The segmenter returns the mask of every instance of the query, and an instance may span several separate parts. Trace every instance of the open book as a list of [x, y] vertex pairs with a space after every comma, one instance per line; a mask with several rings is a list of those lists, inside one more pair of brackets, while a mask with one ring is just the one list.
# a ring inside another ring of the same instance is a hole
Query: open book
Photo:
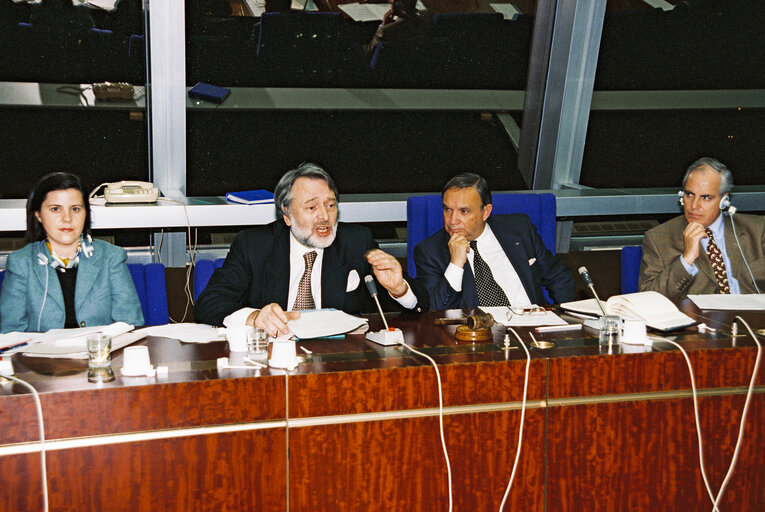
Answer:
[[[677, 307], [668, 299], [657, 292], [649, 291], [612, 296], [602, 305], [608, 314], [614, 314], [626, 319], [636, 319], [643, 320], [647, 326], [660, 331], [667, 331], [676, 329], [696, 323], [693, 319], [679, 311]], [[600, 309], [595, 299], [586, 300], [564, 303], [559, 306], [566, 310], [598, 316], [602, 314]]]

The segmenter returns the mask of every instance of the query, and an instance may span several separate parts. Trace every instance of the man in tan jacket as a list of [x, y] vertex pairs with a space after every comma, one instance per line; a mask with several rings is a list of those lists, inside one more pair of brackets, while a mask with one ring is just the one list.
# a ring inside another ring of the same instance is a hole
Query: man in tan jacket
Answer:
[[706, 157], [696, 161], [687, 169], [679, 195], [684, 214], [648, 231], [644, 237], [639, 283], [640, 291], [654, 290], [672, 299], [679, 299], [691, 294], [732, 293], [761, 293], [765, 288], [765, 219], [760, 216], [737, 214], [723, 214], [730, 206], [729, 194], [732, 188], [732, 176], [730, 170], [717, 160]]

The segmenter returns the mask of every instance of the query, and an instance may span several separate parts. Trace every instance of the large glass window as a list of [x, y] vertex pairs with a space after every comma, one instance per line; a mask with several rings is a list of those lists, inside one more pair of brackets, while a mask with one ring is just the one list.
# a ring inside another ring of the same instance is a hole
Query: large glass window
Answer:
[[[45, 173], [62, 170], [79, 174], [88, 186], [125, 179], [149, 180], [147, 124], [145, 102], [146, 51], [142, 0], [98, 0], [89, 2], [66, 0], [46, 0], [35, 2], [0, 0], [0, 118], [2, 178], [1, 198], [21, 198], [26, 196], [33, 183]], [[129, 83], [133, 88], [133, 99], [122, 101], [99, 100], [94, 97], [92, 84], [105, 81]]]
[[765, 124], [765, 70], [760, 57], [765, 51], [765, 3], [755, 0], [715, 2], [700, 0], [683, 2], [659, 2], [663, 8], [630, 5], [630, 9], [611, 9], [606, 12], [580, 183], [597, 188], [618, 187], [677, 187], [686, 166], [701, 156], [713, 156], [730, 166], [737, 185], [763, 184], [762, 163], [765, 158], [765, 136], [761, 127]]
[[215, 109], [205, 102], [190, 101], [187, 113], [187, 195], [219, 195], [229, 191], [256, 188], [272, 188], [283, 171], [304, 161], [318, 162], [334, 175], [343, 193], [410, 192], [436, 191], [454, 174], [468, 170], [484, 173], [495, 189], [526, 189], [517, 167], [517, 146], [536, 2], [492, 3], [487, 2], [428, 0], [417, 1], [415, 13], [406, 12], [405, 2], [353, 4], [328, 0], [259, 3], [253, 0], [197, 1], [186, 1], [186, 82], [189, 87], [200, 81], [233, 89], [231, 95]]

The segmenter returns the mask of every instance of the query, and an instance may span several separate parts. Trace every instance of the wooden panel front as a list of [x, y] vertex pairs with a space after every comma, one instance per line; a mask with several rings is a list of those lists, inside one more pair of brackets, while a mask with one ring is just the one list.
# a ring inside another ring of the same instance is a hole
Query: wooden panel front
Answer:
[[[698, 449], [692, 399], [677, 399], [553, 407], [549, 408], [547, 510], [561, 511], [690, 510], [712, 510], [712, 504], [705, 489], [699, 468]], [[754, 397], [737, 466], [721, 502], [720, 510], [757, 511], [765, 510], [765, 452], [761, 449], [765, 441], [765, 396], [759, 394]], [[706, 471], [713, 491], [717, 493], [730, 463], [740, 421], [745, 396], [703, 397], [699, 400]]]
[[[273, 376], [254, 379], [230, 379], [108, 388], [41, 394], [47, 439], [51, 439], [148, 430], [237, 423], [284, 418], [286, 407], [285, 402], [284, 377]], [[32, 395], [3, 396], [0, 411], [0, 444], [33, 441], [39, 438], [36, 414]]]
[[[549, 399], [560, 398], [691, 389], [688, 367], [681, 353], [676, 350], [672, 352], [654, 352], [642, 354], [550, 358], [549, 363]], [[727, 349], [689, 350], [696, 385], [699, 389], [744, 386], [749, 385], [757, 352], [752, 348]], [[758, 385], [765, 385], [765, 373], [761, 366], [757, 380]]]
[[[284, 511], [286, 500], [286, 437], [284, 428], [264, 430], [207, 435], [51, 451], [47, 455], [50, 511], [95, 511], [99, 510], [140, 512], [173, 511]], [[3, 488], [0, 494], [0, 511], [42, 510], [39, 453], [0, 457], [3, 470]]]
[[[289, 412], [290, 418], [427, 408], [438, 406], [438, 390], [435, 370], [428, 365], [414, 367], [321, 374], [297, 375], [289, 379]], [[507, 362], [491, 362], [468, 364], [439, 364], [445, 406], [451, 406], [522, 401], [526, 361], [517, 361]], [[545, 391], [546, 360], [534, 359], [529, 370], [528, 400], [543, 400]]]
[[[295, 428], [289, 430], [290, 460], [290, 511], [421, 511], [448, 510], [447, 472], [441, 444], [437, 417], [429, 417]], [[510, 476], [517, 448], [520, 410], [445, 416], [444, 425], [453, 478], [454, 511], [479, 511], [498, 510]], [[514, 483], [505, 510], [544, 510], [544, 409], [526, 411], [522, 451]]]

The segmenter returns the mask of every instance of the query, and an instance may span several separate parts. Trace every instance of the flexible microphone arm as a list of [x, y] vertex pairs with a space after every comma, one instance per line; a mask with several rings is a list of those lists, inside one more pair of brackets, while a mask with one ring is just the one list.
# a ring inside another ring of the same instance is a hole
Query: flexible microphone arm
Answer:
[[583, 266], [578, 269], [578, 272], [584, 281], [588, 286], [595, 298], [597, 303], [605, 317], [607, 314], [595, 290], [593, 282], [590, 276], [586, 267]]
[[378, 298], [378, 294], [377, 290], [376, 285], [371, 275], [366, 275], [364, 278], [365, 283], [368, 290], [375, 302], [384, 324], [387, 331], [389, 328], [387, 321], [383, 312]]

